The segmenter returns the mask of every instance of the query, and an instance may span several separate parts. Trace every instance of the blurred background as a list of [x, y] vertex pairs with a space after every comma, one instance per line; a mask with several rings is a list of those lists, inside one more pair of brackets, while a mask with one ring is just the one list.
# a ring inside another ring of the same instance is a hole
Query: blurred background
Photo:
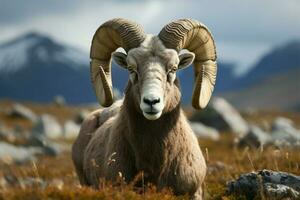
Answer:
[[[62, 95], [69, 104], [88, 103], [96, 101], [91, 87], [89, 73], [89, 50], [92, 37], [96, 29], [105, 21], [117, 17], [127, 18], [141, 23], [148, 33], [157, 34], [166, 23], [181, 18], [194, 18], [206, 24], [212, 32], [216, 41], [219, 67], [215, 95], [223, 96], [241, 109], [245, 109], [251, 107], [267, 109], [279, 109], [300, 110], [300, 82], [296, 80], [300, 75], [300, 2], [296, 0], [289, 0], [284, 3], [280, 0], [248, 1], [228, 0], [223, 2], [206, 0], [144, 1], [127, 0], [97, 1], [61, 1], [57, 0], [44, 2], [38, 0], [18, 1], [1, 0], [0, 13], [0, 98], [40, 102], [49, 102], [57, 95]], [[179, 74], [183, 91], [183, 104], [189, 104], [192, 88], [192, 68]], [[121, 93], [128, 79], [128, 73], [114, 66], [114, 86]]]

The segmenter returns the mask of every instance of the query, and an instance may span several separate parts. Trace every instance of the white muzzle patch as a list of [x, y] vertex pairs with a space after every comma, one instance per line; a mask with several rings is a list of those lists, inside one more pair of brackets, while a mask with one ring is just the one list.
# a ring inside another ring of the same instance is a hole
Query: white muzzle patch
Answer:
[[148, 119], [149, 120], [154, 120], [158, 119], [161, 115], [164, 108], [164, 102], [162, 90], [155, 87], [148, 87], [152, 85], [148, 85], [141, 96], [141, 100], [140, 107], [143, 113], [144, 117]]

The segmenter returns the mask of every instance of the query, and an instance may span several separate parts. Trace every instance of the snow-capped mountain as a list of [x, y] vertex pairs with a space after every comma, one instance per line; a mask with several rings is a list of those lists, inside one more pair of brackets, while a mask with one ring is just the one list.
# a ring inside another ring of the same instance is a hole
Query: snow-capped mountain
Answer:
[[78, 50], [72, 47], [64, 46], [54, 41], [48, 37], [33, 32], [22, 36], [16, 39], [0, 45], [0, 73], [12, 73], [17, 71], [21, 69], [20, 68], [28, 66], [26, 65], [31, 62], [30, 58], [42, 62], [55, 62], [59, 63], [70, 62], [70, 66], [75, 68], [78, 67], [85, 67], [89, 61], [87, 53]]
[[90, 82], [89, 69], [89, 57], [87, 52], [83, 52], [69, 46], [61, 44], [46, 36], [36, 33], [29, 33], [0, 45], [0, 98], [11, 98], [19, 100], [46, 102], [51, 101], [55, 95], [63, 95], [69, 103], [74, 103], [91, 102], [95, 100]]
[[[89, 57], [87, 52], [83, 52], [69, 46], [60, 44], [47, 36], [36, 33], [28, 33], [13, 40], [0, 45], [0, 98], [12, 98], [18, 100], [45, 102], [49, 102], [57, 95], [63, 95], [69, 103], [87, 103], [96, 101], [90, 80], [89, 67]], [[179, 73], [179, 77], [183, 93], [183, 102], [189, 104], [193, 87], [193, 68], [191, 67]], [[234, 78], [231, 72], [230, 64], [219, 64], [219, 74], [217, 82], [217, 90], [227, 89], [227, 86]], [[128, 72], [122, 68], [118, 67], [113, 63], [112, 71], [113, 77], [113, 86], [122, 92], [128, 80]]]

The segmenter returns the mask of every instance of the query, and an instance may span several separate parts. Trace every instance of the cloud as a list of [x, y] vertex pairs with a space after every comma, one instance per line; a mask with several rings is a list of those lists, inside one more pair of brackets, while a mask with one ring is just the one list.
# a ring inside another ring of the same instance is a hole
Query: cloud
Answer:
[[300, 37], [300, 28], [299, 24], [300, 14], [300, 0], [294, 0], [285, 1], [279, 0], [247, 0], [243, 1], [237, 0], [216, 1], [210, 0], [166, 0], [162, 1], [156, 0], [150, 1], [126, 0], [101, 1], [97, 0], [88, 1], [74, 0], [54, 0], [50, 1], [30, 0], [22, 1], [0, 0], [0, 42], [8, 39], [30, 30], [34, 30], [49, 34], [56, 39], [79, 47], [88, 52], [91, 39], [94, 32], [100, 24], [109, 19], [117, 17], [124, 17], [138, 22], [144, 26], [146, 31], [152, 33], [157, 34], [166, 23], [179, 18], [194, 18], [201, 21], [209, 27], [213, 33], [217, 43], [219, 58], [226, 60], [232, 60], [243, 66], [249, 65], [257, 60], [261, 54], [269, 50], [271, 46], [280, 44], [288, 40]]

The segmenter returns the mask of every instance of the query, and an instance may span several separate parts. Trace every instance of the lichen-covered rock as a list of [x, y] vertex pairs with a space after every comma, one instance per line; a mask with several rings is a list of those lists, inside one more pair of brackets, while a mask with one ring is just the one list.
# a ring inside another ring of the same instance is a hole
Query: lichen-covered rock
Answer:
[[264, 131], [260, 128], [256, 126], [252, 125], [251, 125], [249, 130], [246, 135], [239, 140], [239, 146], [248, 146], [257, 148], [268, 144], [271, 144], [273, 140], [271, 136], [271, 135]]
[[273, 138], [274, 142], [275, 145], [278, 146], [296, 147], [300, 147], [300, 130], [298, 130], [294, 127], [293, 122], [289, 119], [281, 117], [279, 117], [275, 119], [272, 125], [272, 130], [271, 134]]
[[264, 185], [264, 193], [266, 198], [274, 200], [280, 200], [284, 199], [295, 200], [299, 200], [300, 198], [300, 193], [293, 189], [293, 188], [283, 185], [279, 184], [267, 183], [265, 184]]
[[248, 131], [249, 128], [247, 123], [233, 106], [223, 98], [212, 98], [211, 102], [207, 108], [202, 112], [197, 112], [191, 117], [191, 121], [196, 121], [201, 122], [206, 125], [210, 127], [213, 127], [221, 131], [224, 131], [229, 130], [236, 134], [241, 136], [245, 135]]
[[215, 141], [219, 140], [220, 136], [218, 130], [214, 128], [210, 127], [207, 126], [201, 123], [197, 122], [190, 122], [191, 127], [193, 130], [196, 136], [200, 138], [207, 138]]
[[7, 128], [7, 127], [3, 125], [5, 124], [0, 123], [0, 140], [5, 141], [10, 141], [12, 142], [16, 140], [15, 136], [12, 130]]
[[11, 117], [17, 117], [25, 119], [30, 121], [34, 123], [35, 122], [36, 122], [38, 118], [37, 117], [35, 113], [33, 112], [28, 108], [20, 104], [14, 104], [8, 114]]
[[1, 178], [2, 187], [6, 188], [9, 187], [20, 187], [24, 189], [30, 187], [39, 187], [44, 188], [47, 186], [47, 182], [41, 179], [42, 178], [32, 177], [17, 177], [16, 175], [10, 174], [4, 174], [4, 177]]
[[207, 169], [207, 174], [209, 175], [217, 172], [218, 173], [222, 171], [228, 170], [232, 170], [232, 166], [226, 164], [220, 161], [215, 161], [217, 162], [209, 163], [208, 162]]
[[43, 114], [35, 125], [32, 131], [33, 133], [34, 134], [39, 135], [43, 135], [47, 137], [48, 138], [53, 139], [62, 138], [63, 136], [63, 131], [61, 126], [56, 119], [52, 116], [47, 114]]
[[61, 145], [53, 141], [49, 141], [49, 139], [42, 135], [33, 135], [29, 138], [28, 139], [26, 145], [28, 147], [38, 147], [42, 149], [42, 153], [46, 155], [53, 156], [55, 156], [59, 154], [67, 148], [63, 148], [63, 147], [62, 143]]
[[4, 142], [0, 142], [0, 161], [9, 164], [16, 163], [20, 163], [20, 164], [33, 160], [35, 160], [35, 155], [39, 155], [44, 153], [43, 152], [41, 148], [33, 147], [27, 147], [15, 146]]
[[238, 196], [241, 195], [248, 199], [261, 198], [268, 198], [272, 199], [277, 200], [284, 198], [292, 199], [300, 199], [299, 193], [300, 189], [300, 177], [289, 173], [283, 172], [277, 172], [269, 170], [261, 170], [263, 171], [253, 172], [241, 175], [237, 180], [228, 183], [228, 191], [230, 194], [234, 194]]
[[67, 139], [73, 139], [77, 137], [79, 133], [80, 127], [79, 125], [74, 122], [70, 120], [69, 119], [66, 123], [65, 121], [64, 128], [64, 137]]

